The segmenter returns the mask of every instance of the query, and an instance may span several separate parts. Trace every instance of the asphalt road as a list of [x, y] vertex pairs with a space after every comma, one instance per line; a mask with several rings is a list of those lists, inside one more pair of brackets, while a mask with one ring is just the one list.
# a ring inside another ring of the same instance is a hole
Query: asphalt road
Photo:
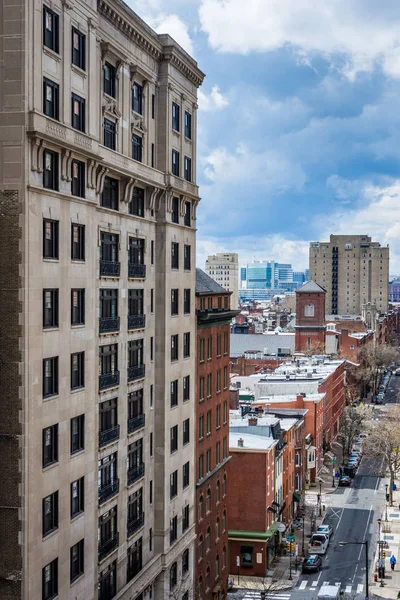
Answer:
[[384, 404], [390, 404], [398, 402], [398, 398], [400, 391], [400, 376], [392, 375], [384, 398]]

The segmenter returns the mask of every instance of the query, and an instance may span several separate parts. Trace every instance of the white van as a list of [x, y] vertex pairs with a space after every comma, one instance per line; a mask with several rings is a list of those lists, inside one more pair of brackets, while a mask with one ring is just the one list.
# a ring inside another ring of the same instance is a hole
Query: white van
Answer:
[[339, 598], [340, 596], [340, 587], [336, 586], [328, 585], [323, 585], [320, 589], [317, 596], [318, 600], [335, 600]]
[[311, 536], [309, 543], [309, 550], [310, 554], [317, 554], [324, 555], [327, 550], [329, 542], [329, 538], [327, 538], [325, 534], [316, 533]]

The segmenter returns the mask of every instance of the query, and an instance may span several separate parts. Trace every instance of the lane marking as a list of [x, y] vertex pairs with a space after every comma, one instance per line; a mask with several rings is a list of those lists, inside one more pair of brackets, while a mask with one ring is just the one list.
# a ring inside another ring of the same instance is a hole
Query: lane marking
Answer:
[[352, 590], [352, 586], [348, 586], [350, 585], [346, 586], [345, 591], [346, 594], [350, 594]]
[[304, 581], [302, 581], [299, 587], [300, 590], [304, 590], [306, 588], [307, 582], [305, 579]]
[[357, 589], [357, 593], [361, 593], [363, 591], [364, 585], [362, 584], [358, 584]]

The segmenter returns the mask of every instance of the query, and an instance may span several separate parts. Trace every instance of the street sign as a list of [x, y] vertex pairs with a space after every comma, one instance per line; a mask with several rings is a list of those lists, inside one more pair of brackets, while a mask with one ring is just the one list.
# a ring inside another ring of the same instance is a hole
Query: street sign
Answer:
[[383, 559], [379, 559], [379, 568], [384, 568], [385, 566], [385, 560]]
[[283, 523], [279, 523], [278, 527], [278, 531], [281, 533], [285, 532], [286, 528], [285, 524]]
[[290, 535], [286, 537], [287, 542], [293, 542], [295, 541], [295, 537], [292, 535]]

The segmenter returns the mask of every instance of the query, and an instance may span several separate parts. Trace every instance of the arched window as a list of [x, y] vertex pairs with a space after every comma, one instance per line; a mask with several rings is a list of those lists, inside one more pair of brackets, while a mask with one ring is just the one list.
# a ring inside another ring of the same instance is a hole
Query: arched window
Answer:
[[201, 561], [203, 558], [203, 537], [204, 536], [200, 535], [198, 541], [198, 561]]
[[211, 548], [211, 529], [212, 528], [208, 527], [206, 533], [206, 552], [208, 552]]
[[201, 598], [203, 597], [203, 581], [201, 576], [200, 576], [198, 584], [198, 597]]
[[204, 515], [204, 499], [202, 494], [199, 499], [199, 505], [198, 509], [199, 515], [199, 519], [202, 519]]
[[226, 530], [226, 510], [224, 510], [222, 520], [222, 531], [225, 532]]
[[219, 556], [218, 553], [216, 557], [215, 568], [215, 578], [218, 579], [219, 577]]
[[304, 310], [304, 316], [307, 317], [314, 317], [314, 304], [310, 303], [309, 303], [305, 305]]
[[207, 491], [206, 509], [207, 514], [208, 513], [211, 512], [211, 490], [210, 487]]
[[226, 495], [227, 487], [227, 479], [226, 474], [224, 474], [223, 483], [223, 491], [222, 489], [223, 497], [227, 496]]
[[220, 521], [219, 517], [217, 517], [216, 522], [216, 539], [218, 540], [220, 536]]
[[220, 500], [220, 482], [221, 481], [217, 480], [216, 487], [216, 502], [218, 503]]
[[206, 573], [206, 590], [209, 590], [210, 588], [211, 581], [210, 580], [210, 568], [211, 567], [207, 566]]
[[226, 567], [226, 547], [224, 546], [222, 554], [222, 569], [223, 571]]

